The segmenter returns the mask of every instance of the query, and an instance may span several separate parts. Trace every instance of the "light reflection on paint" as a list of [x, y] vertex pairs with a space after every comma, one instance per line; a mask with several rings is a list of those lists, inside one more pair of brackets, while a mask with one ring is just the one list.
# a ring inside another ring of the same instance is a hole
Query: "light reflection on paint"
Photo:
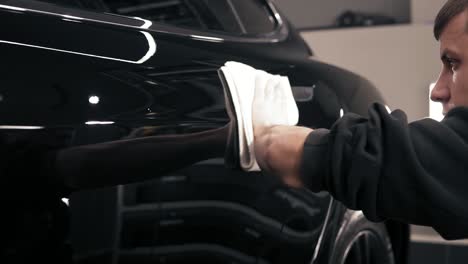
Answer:
[[21, 11], [26, 12], [24, 11], [35, 13], [43, 14], [62, 17], [69, 18], [73, 17], [73, 19], [77, 19], [85, 21], [101, 23], [113, 25], [129, 27], [133, 27], [125, 24], [111, 22], [99, 20], [85, 18], [81, 17], [71, 16], [69, 15], [56, 13], [39, 10], [23, 8], [21, 8], [13, 6], [4, 5], [0, 5], [0, 8], [8, 9], [10, 10]]
[[[152, 35], [147, 32], [140, 31], [144, 36], [148, 43], [148, 50], [144, 56], [140, 59], [138, 61], [128, 60], [117, 58], [86, 53], [54, 48], [12, 41], [0, 40], [0, 43], [23, 46], [25, 47], [36, 48], [54, 51], [97, 58], [135, 64], [141, 64], [145, 62], [151, 58], [156, 53], [157, 47], [156, 43]], [[72, 22], [78, 22], [85, 21], [122, 26], [127, 27], [132, 27], [128, 25], [98, 20], [85, 18], [63, 14], [59, 14], [45, 11], [41, 11], [32, 9], [21, 8], [13, 6], [5, 5], [0, 5], [0, 9], [1, 8], [18, 11], [26, 11], [36, 13], [58, 16], [62, 17], [62, 20]], [[148, 29], [152, 25], [151, 21], [139, 18], [133, 18], [144, 22], [143, 26], [139, 26], [139, 28]]]
[[81, 20], [84, 18], [68, 15], [63, 15], [61, 16], [67, 19]]
[[157, 47], [154, 39], [151, 34], [147, 33], [149, 32], [140, 31], [146, 38], [148, 42], [149, 48], [147, 52], [140, 60], [135, 63], [137, 64], [141, 64], [145, 62], [151, 58], [156, 52]]
[[200, 40], [214, 42], [224, 42], [224, 39], [215, 37], [210, 37], [198, 35], [190, 35], [191, 38], [196, 40]]
[[1, 8], [17, 11], [27, 11], [27, 9], [23, 8], [16, 7], [12, 6], [4, 5], [0, 5], [0, 9]]
[[84, 124], [89, 125], [110, 125], [116, 123], [113, 121], [88, 121]]
[[44, 127], [42, 126], [23, 126], [17, 125], [19, 126], [13, 125], [0, 125], [0, 129], [24, 130], [35, 130], [44, 129]]
[[[65, 50], [46, 47], [36, 45], [32, 45], [23, 43], [8, 41], [0, 40], [0, 43], [10, 44], [15, 45], [29, 47], [60, 52], [72, 54], [79, 55], [96, 58], [116, 61], [130, 63], [135, 64], [139, 64], [143, 62], [138, 61], [134, 61], [121, 59], [110, 57], [96, 55], [79, 52]], [[146, 57], [148, 54], [144, 56]]]
[[143, 29], [147, 29], [152, 25], [152, 21], [138, 17], [132, 17], [138, 20], [140, 20], [144, 22], [145, 23], [141, 26], [139, 27]]
[[88, 100], [90, 104], [94, 104], [95, 105], [99, 103], [100, 102], [100, 98], [98, 96], [92, 95], [94, 96], [90, 96]]

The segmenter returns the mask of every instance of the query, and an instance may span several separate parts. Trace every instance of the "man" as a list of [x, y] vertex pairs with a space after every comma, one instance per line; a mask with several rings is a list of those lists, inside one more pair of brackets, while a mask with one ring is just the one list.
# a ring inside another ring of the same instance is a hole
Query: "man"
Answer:
[[349, 208], [362, 210], [369, 219], [375, 221], [393, 219], [415, 224], [432, 226], [446, 239], [468, 238], [468, 0], [449, 0], [439, 12], [435, 21], [434, 32], [435, 37], [440, 43], [440, 54], [443, 66], [437, 83], [431, 95], [432, 100], [442, 103], [445, 117], [441, 123], [429, 119], [425, 119], [408, 124], [404, 113], [398, 110], [389, 114], [384, 106], [375, 104], [370, 108], [368, 119], [352, 114], [346, 115], [335, 123], [330, 130], [323, 129], [313, 130], [302, 127], [274, 126], [266, 127], [255, 126], [255, 148], [258, 163], [263, 170], [280, 177], [289, 185], [307, 187], [314, 191], [328, 191]]

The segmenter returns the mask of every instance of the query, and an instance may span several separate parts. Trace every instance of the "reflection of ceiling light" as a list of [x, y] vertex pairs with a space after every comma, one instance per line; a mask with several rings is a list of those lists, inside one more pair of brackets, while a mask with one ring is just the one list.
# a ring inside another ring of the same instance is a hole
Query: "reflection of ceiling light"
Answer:
[[152, 22], [149, 20], [144, 19], [139, 17], [134, 17], [134, 18], [142, 21], [145, 23], [141, 26], [140, 27], [140, 28], [147, 29], [152, 25]]
[[67, 19], [80, 20], [83, 18], [69, 15], [63, 15], [61, 16]]
[[108, 125], [113, 124], [116, 122], [112, 121], [88, 121], [84, 124], [89, 125]]
[[148, 42], [149, 47], [148, 51], [140, 60], [136, 61], [103, 56], [79, 52], [52, 48], [43, 46], [33, 45], [18, 42], [14, 42], [10, 41], [0, 40], [0, 43], [23, 46], [25, 47], [36, 48], [66, 53], [91, 57], [110, 60], [123, 62], [137, 64], [141, 64], [145, 62], [155, 54], [156, 50], [156, 43], [153, 38], [149, 33], [145, 32], [140, 32], [144, 35]]
[[99, 103], [100, 99], [98, 96], [90, 96], [88, 101], [89, 101], [90, 104], [94, 104], [95, 105]]
[[157, 83], [153, 81], [147, 80], [148, 81], [144, 81], [147, 83], [153, 85], [157, 85]]
[[224, 42], [224, 39], [215, 37], [211, 37], [198, 35], [190, 35], [191, 38], [195, 40], [199, 40], [213, 42]]
[[62, 202], [64, 202], [68, 207], [69, 205], [69, 199], [67, 198], [62, 198]]
[[340, 118], [343, 117], [344, 113], [344, 111], [341, 107], [340, 112]]
[[141, 64], [145, 62], [155, 54], [157, 48], [156, 43], [154, 39], [151, 34], [147, 33], [149, 32], [140, 31], [146, 38], [148, 42], [149, 47], [147, 52], [140, 60], [135, 63], [137, 64]]
[[24, 126], [6, 125], [0, 125], [0, 129], [4, 129], [21, 130], [33, 130], [44, 129], [44, 127], [40, 126]]
[[8, 9], [16, 11], [26, 11], [26, 9], [13, 6], [4, 5], [0, 5], [0, 8]]

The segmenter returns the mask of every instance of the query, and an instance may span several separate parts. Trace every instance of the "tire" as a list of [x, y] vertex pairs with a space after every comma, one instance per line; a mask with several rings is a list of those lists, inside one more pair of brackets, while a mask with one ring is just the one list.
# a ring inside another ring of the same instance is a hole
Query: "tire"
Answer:
[[355, 211], [347, 210], [343, 218], [342, 224], [338, 233], [330, 260], [330, 264], [382, 264], [394, 264], [395, 261], [389, 236], [386, 227], [383, 223], [374, 223], [367, 220], [361, 211]]

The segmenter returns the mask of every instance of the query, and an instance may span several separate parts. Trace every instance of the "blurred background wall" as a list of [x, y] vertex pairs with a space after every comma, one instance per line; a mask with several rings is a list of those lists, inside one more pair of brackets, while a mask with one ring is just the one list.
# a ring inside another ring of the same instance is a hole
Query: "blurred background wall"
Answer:
[[332, 25], [337, 16], [346, 11], [357, 11], [369, 13], [389, 15], [395, 18], [397, 22], [406, 23], [410, 21], [410, 2], [407, 0], [328, 0], [324, 1], [310, 0], [274, 0], [277, 4], [296, 26], [301, 29], [308, 28], [315, 28], [326, 27]]

